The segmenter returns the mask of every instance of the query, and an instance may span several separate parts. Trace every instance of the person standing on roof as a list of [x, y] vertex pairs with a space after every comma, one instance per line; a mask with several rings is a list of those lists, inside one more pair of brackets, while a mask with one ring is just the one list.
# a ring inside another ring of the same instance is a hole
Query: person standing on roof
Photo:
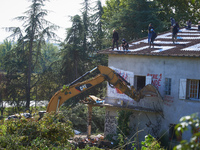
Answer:
[[152, 44], [154, 49], [154, 41], [157, 36], [156, 31], [155, 33], [154, 29], [151, 29], [151, 36], [149, 45], [150, 45], [149, 47], [150, 49]]
[[170, 19], [171, 24], [172, 28], [175, 23], [175, 19], [171, 17], [170, 18]]
[[150, 22], [148, 29], [148, 43], [150, 43], [152, 32], [151, 34], [151, 29], [154, 29], [151, 23]]
[[116, 42], [117, 51], [118, 49], [118, 42], [119, 38], [118, 33], [114, 30], [116, 29], [113, 30], [112, 43], [113, 43], [112, 50], [114, 50], [114, 46]]
[[121, 46], [125, 52], [126, 49], [127, 51], [129, 47], [129, 46], [128, 42], [123, 38], [122, 40], [122, 44]]
[[179, 30], [178, 24], [177, 23], [173, 25], [172, 36], [172, 40], [174, 45], [175, 43], [175, 39], [177, 43], [177, 34]]
[[176, 23], [174, 18], [170, 17], [171, 27], [170, 26], [171, 33], [173, 29], [173, 25]]
[[187, 21], [187, 25], [186, 29], [191, 29], [191, 27], [192, 23], [190, 19]]
[[200, 31], [200, 21], [198, 21], [198, 31]]

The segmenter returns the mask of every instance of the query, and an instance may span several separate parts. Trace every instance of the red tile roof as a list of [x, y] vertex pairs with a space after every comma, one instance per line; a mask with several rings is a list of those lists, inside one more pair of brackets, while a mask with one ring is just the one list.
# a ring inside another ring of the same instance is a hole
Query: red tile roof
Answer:
[[[160, 56], [171, 56], [190, 57], [200, 57], [200, 31], [196, 30], [199, 28], [197, 26], [193, 26], [190, 30], [183, 28], [180, 29], [178, 35], [177, 33], [177, 37], [178, 41], [173, 44], [172, 39], [172, 34], [170, 31], [158, 35], [154, 42], [154, 48], [149, 48], [148, 40], [147, 37], [145, 38], [130, 42], [129, 43], [129, 49], [127, 53], [126, 54], [133, 55], [141, 55]], [[111, 48], [103, 50], [102, 50], [97, 53], [104, 54], [125, 54], [124, 52], [123, 50], [119, 50], [115, 49], [113, 52]]]

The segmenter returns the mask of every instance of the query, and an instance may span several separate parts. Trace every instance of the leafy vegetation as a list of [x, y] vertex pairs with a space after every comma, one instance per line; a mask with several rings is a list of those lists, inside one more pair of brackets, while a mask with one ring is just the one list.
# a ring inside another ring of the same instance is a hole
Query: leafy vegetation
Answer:
[[52, 114], [46, 114], [43, 118], [38, 121], [36, 120], [39, 118], [28, 119], [24, 118], [13, 120], [13, 119], [5, 121], [3, 125], [0, 126], [0, 148], [11, 149], [37, 149], [66, 148], [70, 148], [73, 146], [68, 142], [69, 138], [74, 136], [74, 132], [72, 129], [72, 123], [64, 118], [64, 116], [60, 114], [56, 114], [50, 113]]
[[[77, 104], [76, 106], [71, 109], [66, 107], [61, 107], [60, 111], [61, 111], [64, 116], [72, 122], [73, 126], [73, 128], [84, 133], [88, 132], [87, 131], [87, 123], [88, 111], [88, 107], [85, 105], [81, 104]], [[104, 130], [105, 112], [105, 108], [95, 107], [96, 108], [92, 110], [92, 130], [93, 134], [102, 133]]]
[[[49, 11], [42, 9], [47, 0], [31, 0], [32, 4], [23, 16], [15, 17], [24, 24], [23, 28], [16, 27], [8, 28], [15, 40], [14, 43], [6, 39], [0, 46], [0, 108], [2, 116], [8, 115], [22, 111], [24, 108], [24, 100], [26, 103], [26, 108], [30, 108], [30, 100], [49, 100], [55, 92], [59, 90], [64, 84], [68, 84], [77, 78], [98, 65], [108, 65], [107, 56], [98, 54], [99, 50], [110, 47], [112, 38], [112, 31], [115, 27], [120, 36], [120, 40], [124, 38], [130, 41], [147, 36], [148, 23], [152, 23], [157, 32], [163, 32], [170, 29], [170, 17], [174, 17], [176, 21], [180, 23], [180, 26], [184, 26], [186, 21], [189, 19], [195, 24], [200, 20], [199, 11], [200, 2], [197, 0], [179, 0], [175, 1], [161, 0], [107, 0], [105, 6], [102, 6], [101, 1], [98, 0], [93, 8], [90, 7], [91, 4], [89, 0], [84, 0], [82, 4], [81, 15], [71, 16], [72, 27], [65, 30], [67, 34], [64, 41], [60, 41], [58, 47], [48, 41], [51, 39], [57, 41], [57, 37], [53, 31], [59, 27], [51, 23], [44, 19]], [[106, 92], [106, 84], [102, 84], [84, 94], [77, 96], [65, 103], [68, 112], [64, 111], [65, 107], [60, 109], [67, 114], [63, 116], [47, 115], [39, 121], [22, 119], [20, 120], [2, 122], [0, 128], [0, 144], [1, 148], [14, 149], [53, 149], [72, 148], [67, 139], [73, 136], [72, 125], [76, 129], [85, 132], [87, 125], [87, 107], [83, 105], [79, 105], [78, 102], [90, 94], [96, 95], [100, 97], [104, 97]], [[194, 115], [182, 118], [181, 122], [177, 127], [178, 133], [182, 133], [191, 128], [192, 137], [190, 141], [182, 140], [180, 144], [175, 147], [175, 149], [198, 149], [199, 144], [196, 141], [200, 134], [196, 132], [196, 127], [199, 126], [199, 119]], [[119, 113], [118, 121], [118, 135], [110, 135], [110, 139], [114, 136], [118, 137], [114, 145], [122, 149], [129, 145], [136, 149], [134, 142], [127, 139], [130, 131], [129, 124], [129, 117], [132, 113], [123, 111]], [[97, 133], [103, 131], [104, 125], [104, 117], [105, 109], [98, 108], [93, 111], [94, 119], [93, 117], [92, 131]], [[141, 143], [143, 149], [162, 149], [159, 142], [149, 135], [145, 137], [145, 141]], [[12, 108], [4, 108], [3, 101], [7, 101], [11, 104], [17, 104]], [[87, 147], [84, 149], [99, 149], [95, 148]], [[68, 119], [72, 122], [67, 121]]]
[[180, 123], [176, 125], [175, 130], [176, 128], [176, 135], [179, 136], [185, 132], [190, 130], [191, 136], [190, 140], [188, 140], [182, 139], [180, 143], [172, 149], [177, 150], [189, 150], [187, 149], [194, 150], [199, 150], [200, 146], [200, 130], [199, 132], [200, 126], [200, 117], [199, 119], [198, 114], [193, 114], [189, 116], [185, 116], [180, 119]]

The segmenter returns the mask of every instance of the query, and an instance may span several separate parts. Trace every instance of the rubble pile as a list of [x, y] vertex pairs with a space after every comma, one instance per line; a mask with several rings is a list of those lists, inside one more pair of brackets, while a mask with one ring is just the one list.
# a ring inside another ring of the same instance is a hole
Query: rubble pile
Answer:
[[83, 136], [79, 135], [78, 137], [77, 135], [71, 140], [71, 144], [72, 143], [74, 144], [76, 148], [81, 148], [79, 149], [85, 148], [88, 144], [91, 147], [96, 147], [104, 149], [108, 149], [112, 148], [112, 145], [113, 143], [109, 141], [104, 139], [104, 138], [105, 137], [100, 134], [99, 134], [95, 136], [94, 135], [90, 138], [86, 137], [88, 136]]

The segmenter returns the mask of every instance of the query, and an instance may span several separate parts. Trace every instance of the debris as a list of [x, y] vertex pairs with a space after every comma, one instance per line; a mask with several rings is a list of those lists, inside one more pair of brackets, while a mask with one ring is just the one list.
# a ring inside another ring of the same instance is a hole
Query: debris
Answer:
[[5, 119], [7, 120], [14, 119], [21, 119], [21, 117], [30, 118], [33, 116], [29, 113], [23, 113], [21, 114], [16, 114], [8, 116], [9, 117]]
[[103, 135], [99, 134], [97, 135], [92, 135], [91, 138], [88, 138], [87, 135], [78, 135], [77, 137], [77, 135], [71, 140], [71, 144], [72, 142], [75, 146], [77, 149], [77, 147], [81, 149], [81, 148], [85, 148], [87, 144], [88, 145], [91, 147], [96, 146], [94, 147], [103, 148], [112, 148], [113, 142], [106, 140], [105, 140]]
[[85, 103], [89, 104], [87, 103], [94, 104], [95, 103], [102, 104], [106, 101], [105, 100], [101, 100], [103, 99], [97, 97], [93, 95], [88, 95], [90, 96], [86, 98], [79, 103]]
[[74, 130], [75, 135], [79, 135], [81, 132], [77, 130]]

